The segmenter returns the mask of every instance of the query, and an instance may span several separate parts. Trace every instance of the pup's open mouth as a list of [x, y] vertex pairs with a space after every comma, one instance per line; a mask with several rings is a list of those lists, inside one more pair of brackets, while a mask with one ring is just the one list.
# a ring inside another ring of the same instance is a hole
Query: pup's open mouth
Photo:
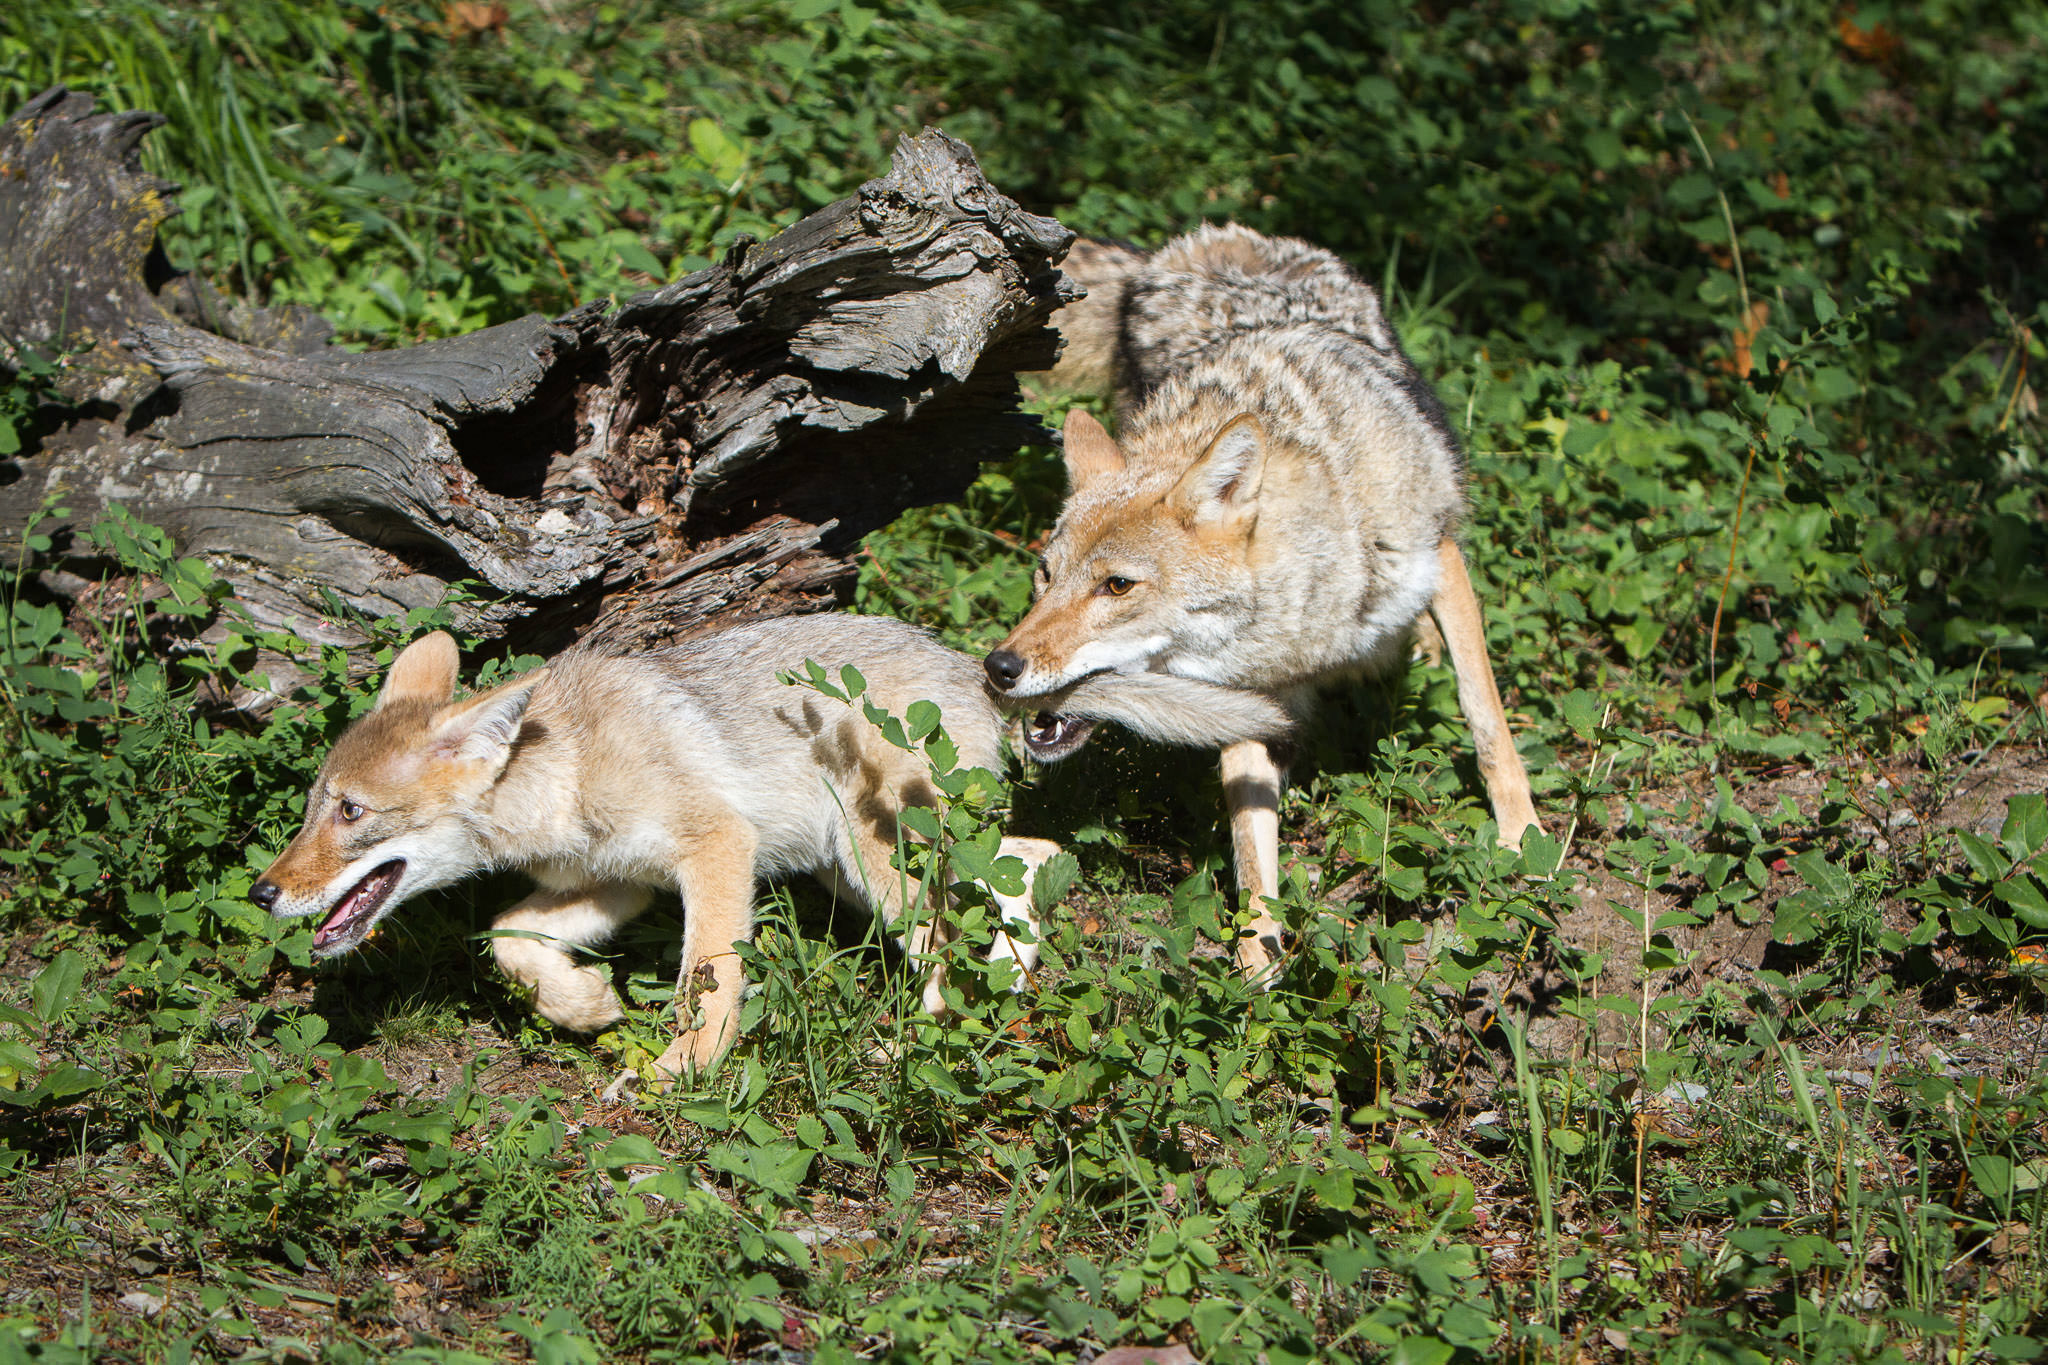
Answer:
[[316, 952], [330, 955], [347, 951], [357, 946], [366, 938], [379, 913], [400, 881], [406, 865], [403, 859], [394, 859], [376, 867], [344, 895], [316, 932], [314, 946]]
[[1053, 762], [1071, 755], [1086, 744], [1096, 726], [1094, 721], [1042, 711], [1033, 715], [1026, 723], [1024, 731], [1024, 748], [1033, 761]]

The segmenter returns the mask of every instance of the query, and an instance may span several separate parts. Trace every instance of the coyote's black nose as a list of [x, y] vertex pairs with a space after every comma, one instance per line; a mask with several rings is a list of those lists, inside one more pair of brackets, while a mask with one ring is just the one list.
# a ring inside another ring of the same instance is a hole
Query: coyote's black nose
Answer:
[[250, 890], [248, 898], [259, 907], [267, 911], [273, 908], [282, 890], [277, 884], [261, 879]]
[[1016, 653], [1005, 649], [996, 649], [985, 658], [985, 669], [992, 684], [1000, 690], [1006, 691], [1013, 687], [1024, 671], [1026, 666], [1023, 658]]

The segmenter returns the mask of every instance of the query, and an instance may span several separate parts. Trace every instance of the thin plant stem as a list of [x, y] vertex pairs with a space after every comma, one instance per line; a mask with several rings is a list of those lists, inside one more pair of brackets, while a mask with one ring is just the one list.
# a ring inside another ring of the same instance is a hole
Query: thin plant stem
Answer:
[[1731, 533], [1729, 555], [1710, 631], [1708, 661], [1710, 680], [1710, 703], [1717, 711], [1719, 706], [1717, 659], [1718, 635], [1738, 553], [1740, 531], [1746, 505], [1746, 500], [1758, 444], [1753, 440], [1748, 447]]
[[[1750, 317], [1750, 301], [1741, 251], [1729, 200], [1716, 182], [1715, 191], [1727, 230], [1741, 305], [1742, 325], [1748, 326]], [[1715, 169], [1714, 159], [1703, 137], [1688, 112], [1681, 108], [1679, 112], [1703, 158], [1708, 171], [1712, 173]]]
[[[1647, 1077], [1648, 1030], [1651, 1002], [1651, 987], [1649, 961], [1652, 948], [1653, 924], [1647, 875], [1643, 888], [1642, 944], [1640, 997], [1638, 1078]], [[1635, 1220], [1638, 1238], [1646, 1237], [1646, 1227], [1643, 1176], [1650, 1096], [1642, 1092], [1635, 1118], [1634, 1189]]]

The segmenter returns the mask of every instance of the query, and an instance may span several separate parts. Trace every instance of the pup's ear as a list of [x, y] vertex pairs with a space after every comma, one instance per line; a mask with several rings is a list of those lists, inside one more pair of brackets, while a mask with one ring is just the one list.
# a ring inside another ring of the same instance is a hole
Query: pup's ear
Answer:
[[459, 662], [457, 646], [451, 635], [437, 631], [410, 644], [394, 659], [376, 703], [379, 708], [397, 700], [417, 700], [437, 704], [445, 702], [452, 696], [456, 682]]
[[1063, 424], [1063, 442], [1064, 456], [1069, 475], [1069, 492], [1078, 491], [1091, 481], [1123, 470], [1126, 466], [1125, 457], [1099, 421], [1083, 409], [1076, 408], [1069, 411]]
[[434, 720], [431, 736], [435, 749], [459, 761], [481, 765], [495, 774], [508, 761], [512, 744], [519, 735], [533, 689], [547, 674], [544, 668], [526, 676], [443, 710]]
[[1266, 450], [1266, 435], [1255, 417], [1246, 413], [1230, 420], [1186, 473], [1175, 491], [1175, 500], [1193, 514], [1197, 522], [1212, 522], [1248, 512], [1255, 504], [1263, 475]]

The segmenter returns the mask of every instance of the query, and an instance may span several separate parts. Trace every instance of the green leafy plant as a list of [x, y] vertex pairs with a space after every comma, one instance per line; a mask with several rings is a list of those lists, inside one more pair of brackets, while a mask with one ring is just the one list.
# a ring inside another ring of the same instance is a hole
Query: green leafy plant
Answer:
[[39, 405], [54, 398], [59, 365], [34, 349], [13, 344], [0, 337], [0, 458], [15, 455], [27, 444], [26, 436]]
[[[1118, 1343], [1186, 1343], [1201, 1360], [2028, 1359], [2048, 1298], [2043, 1218], [2041, 693], [2048, 554], [2037, 390], [2048, 329], [2039, 276], [2048, 31], [2031, 8], [1954, 3], [1632, 11], [1552, 1], [1418, 13], [1380, 3], [943, 5], [914, 0], [506, 5], [19, 0], [0, 13], [0, 96], [10, 107], [56, 80], [173, 119], [142, 145], [148, 169], [185, 183], [165, 249], [242, 296], [326, 311], [353, 345], [402, 343], [647, 288], [851, 191], [924, 121], [970, 140], [996, 186], [1081, 231], [1153, 245], [1205, 218], [1314, 238], [1374, 279], [1470, 453], [1472, 561], [1495, 663], [1547, 824], [1518, 857], [1493, 849], [1450, 674], [1428, 665], [1326, 699], [1285, 798], [1287, 966], [1274, 991], [1249, 992], [1227, 963], [1236, 917], [1213, 761], [1102, 735], [1072, 762], [1012, 784], [952, 772], [937, 716], [875, 717], [955, 782], [900, 855], [920, 915], [947, 898], [960, 922], [946, 1020], [923, 1019], [919, 969], [807, 888], [764, 898], [733, 1063], [694, 1092], [616, 1105], [598, 1092], [667, 1026], [659, 1008], [594, 1041], [557, 1037], [490, 981], [477, 934], [515, 890], [489, 878], [420, 899], [372, 952], [327, 965], [243, 900], [332, 738], [370, 699], [351, 679], [446, 610], [374, 624], [372, 658], [349, 660], [259, 631], [169, 539], [117, 511], [68, 544], [37, 523], [8, 548], [0, 711], [0, 1186], [0, 1355], [45, 1358], [1072, 1360]], [[984, 471], [959, 506], [922, 509], [869, 538], [855, 600], [985, 648], [1019, 615], [1066, 477], [1050, 452], [1027, 451]], [[1022, 992], [983, 958], [1001, 827], [1061, 839], [1080, 861], [1042, 886], [1043, 960]], [[52, 369], [7, 349], [0, 477], [36, 477]], [[670, 904], [624, 935], [628, 999], [665, 1006], [679, 937]], [[258, 652], [290, 655], [308, 682], [258, 718], [199, 703], [255, 687]], [[870, 701], [853, 678], [821, 677], [848, 707]]]

